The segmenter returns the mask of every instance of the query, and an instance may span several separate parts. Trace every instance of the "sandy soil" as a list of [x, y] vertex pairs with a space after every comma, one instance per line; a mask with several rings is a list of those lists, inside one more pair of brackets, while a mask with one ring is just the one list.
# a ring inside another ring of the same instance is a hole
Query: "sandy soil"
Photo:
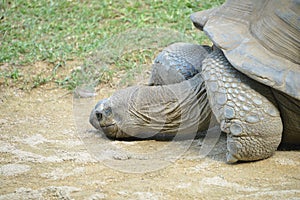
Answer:
[[[171, 142], [145, 141], [111, 141], [107, 139], [88, 124], [88, 116], [96, 100], [102, 97], [83, 99], [73, 99], [73, 94], [63, 89], [59, 89], [51, 84], [47, 84], [31, 91], [29, 94], [14, 88], [6, 88], [1, 91], [0, 106], [0, 199], [123, 199], [244, 199], [300, 199], [300, 151], [277, 151], [274, 156], [266, 160], [255, 162], [230, 165], [225, 163], [226, 138], [222, 135], [213, 150], [204, 158], [199, 155], [201, 140], [204, 139]], [[100, 87], [98, 93], [109, 95], [113, 91], [109, 88]], [[178, 151], [181, 146], [190, 148]]]

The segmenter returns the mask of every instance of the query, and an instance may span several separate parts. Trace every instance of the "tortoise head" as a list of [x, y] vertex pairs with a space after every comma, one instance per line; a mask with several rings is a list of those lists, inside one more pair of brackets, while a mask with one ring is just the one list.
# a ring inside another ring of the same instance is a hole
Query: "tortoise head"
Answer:
[[107, 136], [112, 137], [114, 138], [120, 131], [114, 118], [111, 105], [110, 106], [111, 103], [109, 98], [107, 98], [99, 101], [91, 112], [89, 120], [93, 127], [94, 127], [99, 130], [102, 130]]

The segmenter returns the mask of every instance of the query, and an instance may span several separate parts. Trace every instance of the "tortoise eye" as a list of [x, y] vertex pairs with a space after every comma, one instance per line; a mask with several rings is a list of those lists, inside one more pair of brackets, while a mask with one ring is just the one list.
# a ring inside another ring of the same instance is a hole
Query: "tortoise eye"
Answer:
[[99, 122], [100, 120], [101, 122], [101, 120], [103, 117], [102, 113], [97, 111], [96, 112], [96, 116]]

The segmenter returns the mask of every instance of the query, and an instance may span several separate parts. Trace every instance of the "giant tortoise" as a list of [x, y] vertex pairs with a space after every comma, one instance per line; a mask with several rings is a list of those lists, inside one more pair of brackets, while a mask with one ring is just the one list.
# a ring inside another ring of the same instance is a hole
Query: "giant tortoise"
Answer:
[[220, 124], [221, 131], [227, 134], [227, 162], [232, 163], [239, 161], [252, 161], [268, 158], [273, 154], [280, 144], [300, 144], [300, 15], [300, 0], [251, 0], [247, 1], [235, 0], [229, 0], [219, 7], [191, 14], [191, 20], [197, 28], [204, 31], [213, 44], [213, 48], [193, 44], [177, 43], [168, 47], [161, 52], [154, 62], [149, 86], [133, 86], [116, 92], [110, 98], [99, 101], [91, 113], [90, 122], [95, 128], [103, 130], [106, 135], [112, 138], [119, 139], [130, 137], [140, 138], [167, 137], [177, 135], [187, 135], [207, 129], [213, 114]]

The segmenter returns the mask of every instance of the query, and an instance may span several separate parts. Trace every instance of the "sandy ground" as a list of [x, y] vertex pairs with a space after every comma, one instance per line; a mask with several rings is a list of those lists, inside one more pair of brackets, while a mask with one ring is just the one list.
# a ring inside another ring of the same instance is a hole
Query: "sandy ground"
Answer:
[[[201, 140], [204, 139], [171, 142], [147, 141], [112, 141], [107, 139], [88, 124], [88, 115], [98, 97], [87, 99], [73, 99], [73, 93], [49, 85], [45, 85], [26, 93], [16, 89], [5, 89], [0, 93], [0, 199], [105, 199], [226, 199], [300, 199], [300, 151], [277, 151], [274, 156], [266, 160], [255, 162], [230, 165], [225, 163], [225, 156], [226, 142], [224, 136], [220, 137], [219, 141], [209, 154], [204, 158], [199, 155]], [[112, 92], [108, 88], [100, 88], [100, 93], [108, 95]]]

